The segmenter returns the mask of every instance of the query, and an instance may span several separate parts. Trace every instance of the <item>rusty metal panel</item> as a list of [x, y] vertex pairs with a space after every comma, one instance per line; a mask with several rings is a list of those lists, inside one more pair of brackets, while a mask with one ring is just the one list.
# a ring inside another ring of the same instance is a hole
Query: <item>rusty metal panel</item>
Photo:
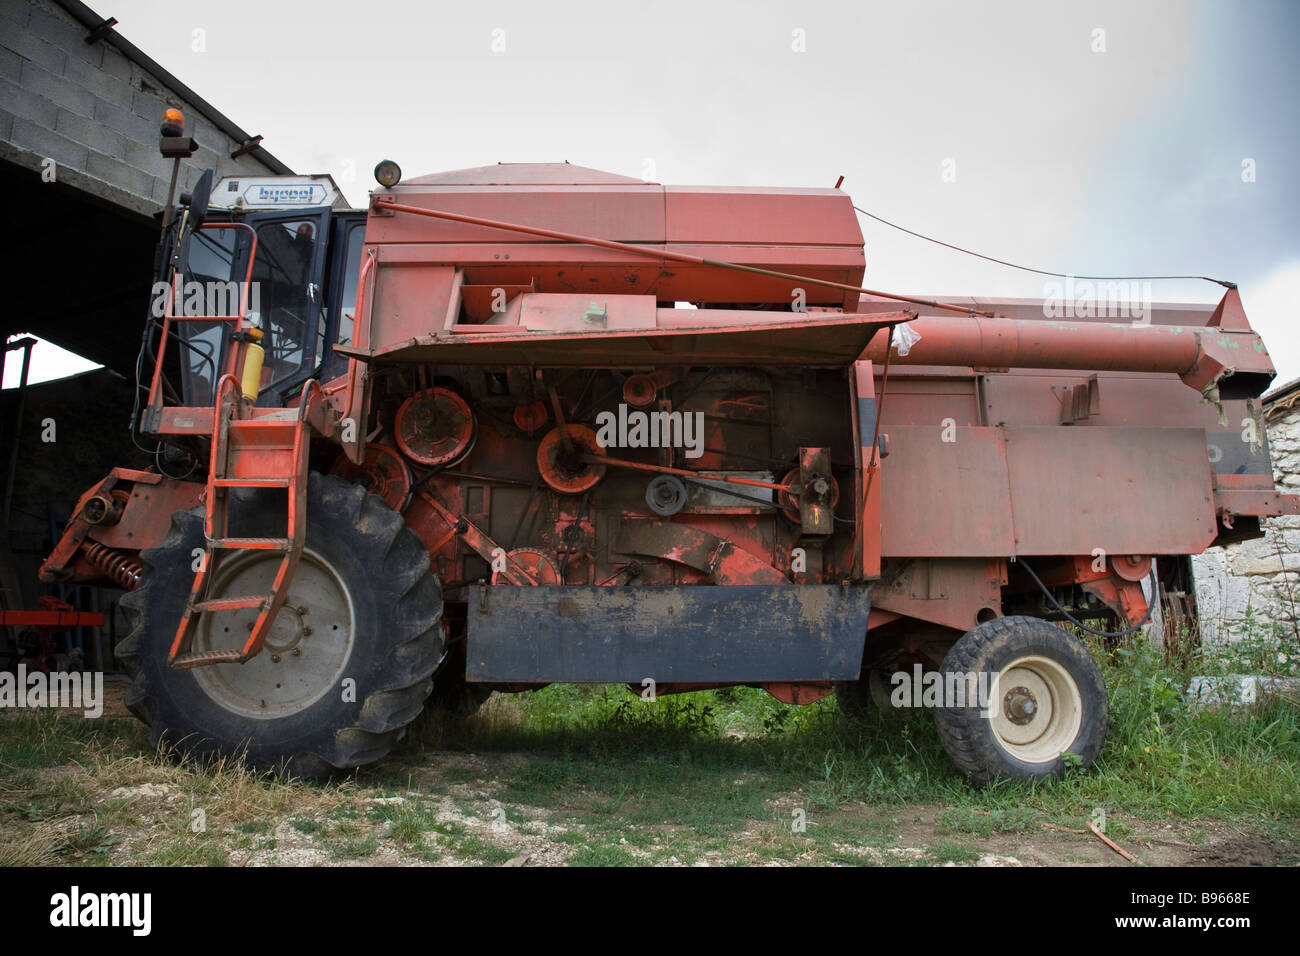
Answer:
[[509, 306], [486, 323], [490, 325], [513, 325], [525, 330], [551, 331], [568, 329], [574, 331], [656, 329], [658, 317], [655, 298], [648, 295], [595, 294], [585, 298], [567, 294], [532, 293], [528, 292], [511, 301]]
[[911, 369], [891, 367], [886, 399], [881, 410], [882, 430], [889, 431], [896, 426], [931, 425], [951, 417], [958, 426], [982, 424], [973, 373], [968, 369], [962, 377], [955, 368], [942, 375], [924, 376], [907, 375]]
[[1112, 554], [1197, 554], [1213, 541], [1216, 531], [1211, 475], [1203, 428], [1032, 427], [1003, 429], [1014, 514], [1015, 553], [1025, 555], [1091, 554], [1098, 547]]
[[[1097, 375], [1101, 408], [1087, 419], [1090, 426], [1150, 427], [1156, 425], [1217, 427], [1217, 411], [1175, 376], [1166, 374], [1101, 372]], [[1059, 423], [1062, 399], [1066, 389], [1086, 383], [1090, 373], [1081, 371], [1011, 370], [985, 376], [982, 387], [988, 424], [1015, 426], [1052, 425]], [[1227, 404], [1237, 422], [1242, 415], [1235, 415], [1236, 408], [1244, 411], [1244, 401]]]
[[[1145, 374], [1103, 373], [1097, 376], [1100, 394], [1100, 410], [1087, 418], [1087, 427], [1127, 426], [1132, 427], [1204, 427], [1206, 435], [1208, 460], [1218, 476], [1254, 476], [1253, 487], [1273, 489], [1272, 463], [1266, 432], [1259, 431], [1261, 442], [1253, 445], [1244, 438], [1250, 414], [1244, 399], [1222, 403], [1228, 426], [1219, 425], [1217, 406], [1204, 400], [1173, 376]], [[984, 379], [983, 392], [989, 424], [1018, 426], [1051, 425], [1060, 419], [1061, 400], [1068, 387], [1076, 387], [1087, 380], [1082, 373], [1064, 371], [1056, 373], [1014, 371], [989, 375]]]
[[986, 609], [997, 610], [1002, 607], [1002, 587], [1007, 581], [1006, 564], [1003, 560], [975, 559], [919, 559], [908, 562], [897, 575], [890, 568], [888, 586], [883, 583], [876, 590], [873, 606], [876, 611], [891, 611], [963, 631], [976, 627], [980, 620], [980, 612]]
[[887, 556], [934, 557], [998, 557], [1014, 554], [1011, 507], [1004, 446], [996, 428], [956, 428], [949, 433], [955, 441], [944, 441], [944, 430], [938, 422], [932, 426], [892, 427], [888, 430], [891, 453], [882, 466], [883, 555]]
[[[645, 255], [556, 241], [521, 242], [517, 234], [511, 240], [493, 243], [451, 241], [434, 243], [394, 242], [375, 245], [385, 263], [431, 265], [453, 263], [465, 273], [467, 284], [493, 286], [530, 285], [538, 292], [610, 292], [655, 295], [659, 301], [789, 303], [796, 282], [702, 264], [676, 263], [668, 270], [662, 262]], [[741, 264], [855, 285], [862, 280], [864, 258], [859, 248], [844, 246], [787, 246], [677, 244], [661, 246], [668, 252], [722, 258]], [[809, 306], [820, 304], [842, 305], [849, 293], [808, 283], [803, 285]]]
[[[403, 185], [398, 191], [404, 204], [628, 242], [659, 243], [665, 241], [663, 188], [655, 185], [606, 185], [536, 186], [522, 185], [447, 185]], [[366, 239], [367, 243], [506, 243], [518, 241], [518, 234], [484, 226], [398, 215], [368, 217]], [[585, 259], [588, 249], [572, 250], [574, 262]], [[555, 241], [534, 237], [532, 243], [550, 243]]]
[[449, 308], [453, 304], [455, 268], [450, 266], [417, 267], [387, 264], [381, 260], [374, 285], [373, 305], [370, 309], [369, 346], [377, 351], [385, 351], [399, 344], [444, 328], [447, 323]]
[[805, 586], [559, 587], [487, 587], [469, 597], [467, 678], [471, 681], [499, 683], [530, 682], [639, 683], [647, 677], [660, 684], [730, 682], [846, 680], [858, 677], [871, 603], [871, 586]]
[[675, 243], [753, 243], [862, 246], [863, 238], [859, 224], [845, 193], [837, 189], [669, 186], [664, 188], [667, 241]]
[[1217, 476], [1255, 476], [1263, 489], [1273, 489], [1273, 465], [1266, 431], [1261, 429], [1257, 433], [1258, 441], [1252, 444], [1243, 438], [1244, 427], [1227, 429], [1206, 429], [1208, 458]]
[[132, 488], [121, 519], [114, 525], [96, 527], [90, 537], [109, 547], [120, 549], [138, 549], [154, 546], [165, 539], [170, 529], [172, 514], [177, 511], [188, 510], [200, 505], [204, 487], [202, 483], [164, 479], [156, 485], [138, 481]]

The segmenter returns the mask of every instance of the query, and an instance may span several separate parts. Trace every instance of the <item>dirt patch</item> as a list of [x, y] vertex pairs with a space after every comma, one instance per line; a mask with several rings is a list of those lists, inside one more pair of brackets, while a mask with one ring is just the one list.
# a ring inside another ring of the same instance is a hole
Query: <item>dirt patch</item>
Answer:
[[[929, 845], [954, 840], [964, 842], [983, 854], [1012, 858], [1026, 866], [1134, 866], [1087, 828], [1086, 819], [1064, 820], [1024, 832], [974, 835], [942, 823], [943, 806], [918, 806], [899, 809], [899, 840], [904, 844]], [[1245, 865], [1285, 865], [1295, 861], [1296, 847], [1224, 824], [1194, 821], [1166, 822], [1123, 817], [1120, 833], [1108, 832], [1112, 840], [1145, 865], [1160, 866]]]
[[130, 718], [131, 714], [125, 705], [124, 699], [130, 686], [129, 678], [119, 675], [106, 675], [103, 689], [103, 717], [110, 718]]

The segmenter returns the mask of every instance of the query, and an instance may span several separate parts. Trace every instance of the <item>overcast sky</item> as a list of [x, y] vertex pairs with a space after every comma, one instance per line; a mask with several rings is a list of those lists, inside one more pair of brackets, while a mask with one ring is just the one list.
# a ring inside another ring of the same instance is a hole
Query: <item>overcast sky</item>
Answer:
[[[1239, 282], [1250, 319], [1265, 338], [1282, 380], [1300, 376], [1300, 55], [1300, 3], [1260, 0], [1226, 3], [1071, 3], [675, 2], [287, 3], [245, 0], [92, 0], [91, 7], [120, 21], [117, 29], [248, 131], [295, 171], [333, 173], [354, 205], [364, 202], [376, 160], [393, 157], [408, 176], [504, 161], [566, 161], [673, 184], [832, 185], [841, 174], [856, 204], [912, 229], [1013, 262], [1076, 274], [1204, 274]], [[866, 221], [867, 286], [906, 293], [1043, 296], [1047, 280], [947, 250]], [[1215, 302], [1222, 290], [1206, 282], [1155, 282], [1154, 299]]]

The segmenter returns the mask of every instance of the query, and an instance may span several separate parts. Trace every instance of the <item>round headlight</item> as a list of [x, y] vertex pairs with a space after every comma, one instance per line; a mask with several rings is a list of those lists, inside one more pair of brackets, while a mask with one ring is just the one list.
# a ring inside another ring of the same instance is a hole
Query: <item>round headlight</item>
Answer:
[[401, 170], [397, 163], [390, 160], [383, 160], [376, 165], [374, 172], [374, 176], [379, 185], [389, 189], [394, 186], [401, 180]]

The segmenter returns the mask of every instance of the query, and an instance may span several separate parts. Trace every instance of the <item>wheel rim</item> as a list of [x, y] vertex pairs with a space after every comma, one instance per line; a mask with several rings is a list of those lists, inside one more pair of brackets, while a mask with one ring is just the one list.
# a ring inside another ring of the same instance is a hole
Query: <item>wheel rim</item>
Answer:
[[[285, 604], [279, 612], [261, 651], [246, 663], [207, 666], [191, 671], [199, 687], [218, 705], [240, 715], [257, 719], [280, 719], [305, 710], [338, 685], [351, 654], [355, 636], [355, 612], [349, 593], [336, 569], [318, 553], [306, 548], [300, 558]], [[212, 583], [211, 597], [267, 594], [280, 563], [280, 555], [266, 552], [245, 552], [222, 564]], [[256, 608], [206, 614], [201, 618], [194, 639], [195, 651], [206, 651], [242, 647], [258, 614]]]
[[1039, 655], [1016, 659], [1003, 671], [993, 685], [989, 703], [993, 730], [1001, 746], [1013, 757], [1027, 763], [1047, 763], [1058, 759], [1076, 739], [1082, 724], [1082, 700], [1077, 684], [1066, 668], [1056, 661]]

